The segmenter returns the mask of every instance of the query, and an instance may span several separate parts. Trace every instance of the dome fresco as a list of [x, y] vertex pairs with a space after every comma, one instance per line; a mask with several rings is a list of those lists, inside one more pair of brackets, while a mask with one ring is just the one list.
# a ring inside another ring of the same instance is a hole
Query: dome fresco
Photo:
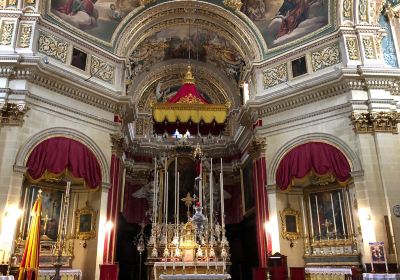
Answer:
[[[332, 0], [243, 0], [241, 12], [232, 13], [232, 18], [238, 16], [244, 19], [253, 28], [259, 29], [255, 32], [264, 39], [267, 48], [271, 51], [278, 47], [284, 47], [298, 41], [307, 39], [321, 33], [331, 26], [330, 13]], [[145, 10], [148, 6], [143, 6], [139, 0], [48, 0], [46, 18], [70, 29], [75, 33], [101, 43], [109, 47], [112, 41], [129, 21], [133, 20]], [[223, 7], [223, 2], [207, 1]]]

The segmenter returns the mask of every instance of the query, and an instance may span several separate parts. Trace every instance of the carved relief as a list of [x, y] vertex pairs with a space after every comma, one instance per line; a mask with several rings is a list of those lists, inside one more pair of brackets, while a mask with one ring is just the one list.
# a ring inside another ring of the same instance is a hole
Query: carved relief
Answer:
[[18, 40], [18, 47], [23, 48], [29, 48], [30, 45], [30, 41], [32, 33], [32, 25], [28, 24], [21, 24], [20, 29]]
[[39, 37], [39, 52], [40, 52], [56, 59], [64, 63], [66, 62], [67, 52], [67, 51], [69, 44], [58, 39], [50, 35], [44, 34], [46, 33], [41, 33]]
[[398, 133], [397, 124], [400, 120], [400, 115], [396, 112], [390, 112], [356, 113], [352, 112], [351, 118], [354, 128], [357, 133], [385, 132]]
[[0, 44], [6, 46], [7, 46], [11, 45], [12, 41], [13, 34], [14, 28], [14, 22], [10, 22], [4, 21], [2, 24], [1, 29]]
[[334, 44], [334, 45], [323, 48], [315, 52], [311, 52], [311, 56], [313, 71], [317, 71], [336, 64], [340, 63], [341, 59], [340, 56], [340, 52], [338, 44]]
[[378, 59], [381, 58], [382, 52], [382, 42], [383, 36], [380, 32], [379, 34], [375, 36], [375, 40], [376, 54]]
[[353, 2], [352, 0], [343, 0], [343, 16], [347, 18], [353, 17], [352, 16], [352, 12], [353, 14], [352, 10]]
[[272, 68], [265, 71], [263, 73], [264, 88], [266, 89], [277, 85], [287, 81], [288, 79], [288, 73], [287, 64], [285, 63]]
[[13, 103], [1, 102], [0, 105], [1, 122], [1, 126], [9, 125], [10, 126], [15, 126], [22, 125], [23, 121], [23, 118], [28, 109], [25, 103]]
[[234, 10], [239, 11], [241, 9], [242, 5], [242, 1], [240, 0], [224, 0], [223, 3], [225, 6]]
[[376, 57], [374, 48], [373, 39], [372, 37], [363, 37], [362, 39], [364, 50], [364, 54], [366, 58], [371, 59], [375, 59]]
[[362, 21], [366, 22], [367, 20], [367, 0], [360, 0], [359, 3], [359, 20]]
[[265, 151], [266, 146], [266, 142], [265, 138], [261, 138], [257, 137], [252, 140], [252, 141], [249, 145], [248, 152], [250, 156], [252, 159], [256, 159], [262, 156]]
[[383, 8], [384, 6], [384, 1], [382, 0], [370, 0], [369, 5], [370, 5], [369, 10], [369, 23], [373, 24], [377, 24]]
[[124, 149], [125, 145], [125, 139], [123, 134], [119, 132], [112, 134], [110, 134], [110, 137], [112, 146], [112, 150], [115, 151], [121, 151]]
[[348, 38], [346, 39], [346, 43], [348, 54], [348, 56], [350, 60], [359, 60], [360, 58], [359, 48], [357, 38]]
[[109, 83], [113, 83], [114, 78], [115, 66], [100, 59], [94, 56], [91, 57], [90, 73], [91, 75]]

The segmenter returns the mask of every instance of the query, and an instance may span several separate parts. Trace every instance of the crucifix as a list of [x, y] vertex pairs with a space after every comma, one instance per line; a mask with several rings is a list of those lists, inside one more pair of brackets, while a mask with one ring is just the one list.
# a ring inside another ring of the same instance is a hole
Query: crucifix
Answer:
[[44, 218], [41, 219], [44, 223], [43, 233], [41, 239], [49, 239], [49, 236], [48, 238], [46, 234], [47, 230], [47, 225], [48, 221], [52, 220], [48, 217], [48, 214], [46, 214]]
[[180, 200], [184, 202], [186, 207], [187, 207], [187, 216], [189, 220], [190, 217], [190, 208], [193, 203], [195, 200], [195, 199], [191, 197], [190, 193], [188, 192], [185, 198], [183, 198]]

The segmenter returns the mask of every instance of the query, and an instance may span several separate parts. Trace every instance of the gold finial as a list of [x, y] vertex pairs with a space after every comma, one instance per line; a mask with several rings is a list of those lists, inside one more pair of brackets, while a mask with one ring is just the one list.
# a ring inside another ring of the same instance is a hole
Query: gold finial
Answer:
[[198, 143], [195, 149], [194, 153], [194, 157], [197, 158], [202, 158], [203, 154], [202, 150], [201, 149], [200, 144]]
[[188, 69], [185, 75], [183, 82], [185, 84], [193, 84], [195, 83], [195, 79], [194, 78], [191, 70], [191, 66], [189, 65], [187, 69]]

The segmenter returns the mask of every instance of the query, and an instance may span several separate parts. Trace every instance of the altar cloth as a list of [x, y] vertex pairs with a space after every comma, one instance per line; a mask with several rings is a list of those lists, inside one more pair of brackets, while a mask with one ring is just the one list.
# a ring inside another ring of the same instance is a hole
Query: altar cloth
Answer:
[[363, 279], [367, 280], [370, 279], [385, 279], [396, 280], [400, 280], [400, 274], [388, 273], [363, 273]]
[[10, 275], [9, 276], [5, 276], [1, 275], [0, 278], [0, 280], [14, 280], [14, 276]]
[[173, 280], [216, 280], [231, 279], [231, 276], [228, 274], [179, 274], [171, 275], [161, 274], [158, 279]]

